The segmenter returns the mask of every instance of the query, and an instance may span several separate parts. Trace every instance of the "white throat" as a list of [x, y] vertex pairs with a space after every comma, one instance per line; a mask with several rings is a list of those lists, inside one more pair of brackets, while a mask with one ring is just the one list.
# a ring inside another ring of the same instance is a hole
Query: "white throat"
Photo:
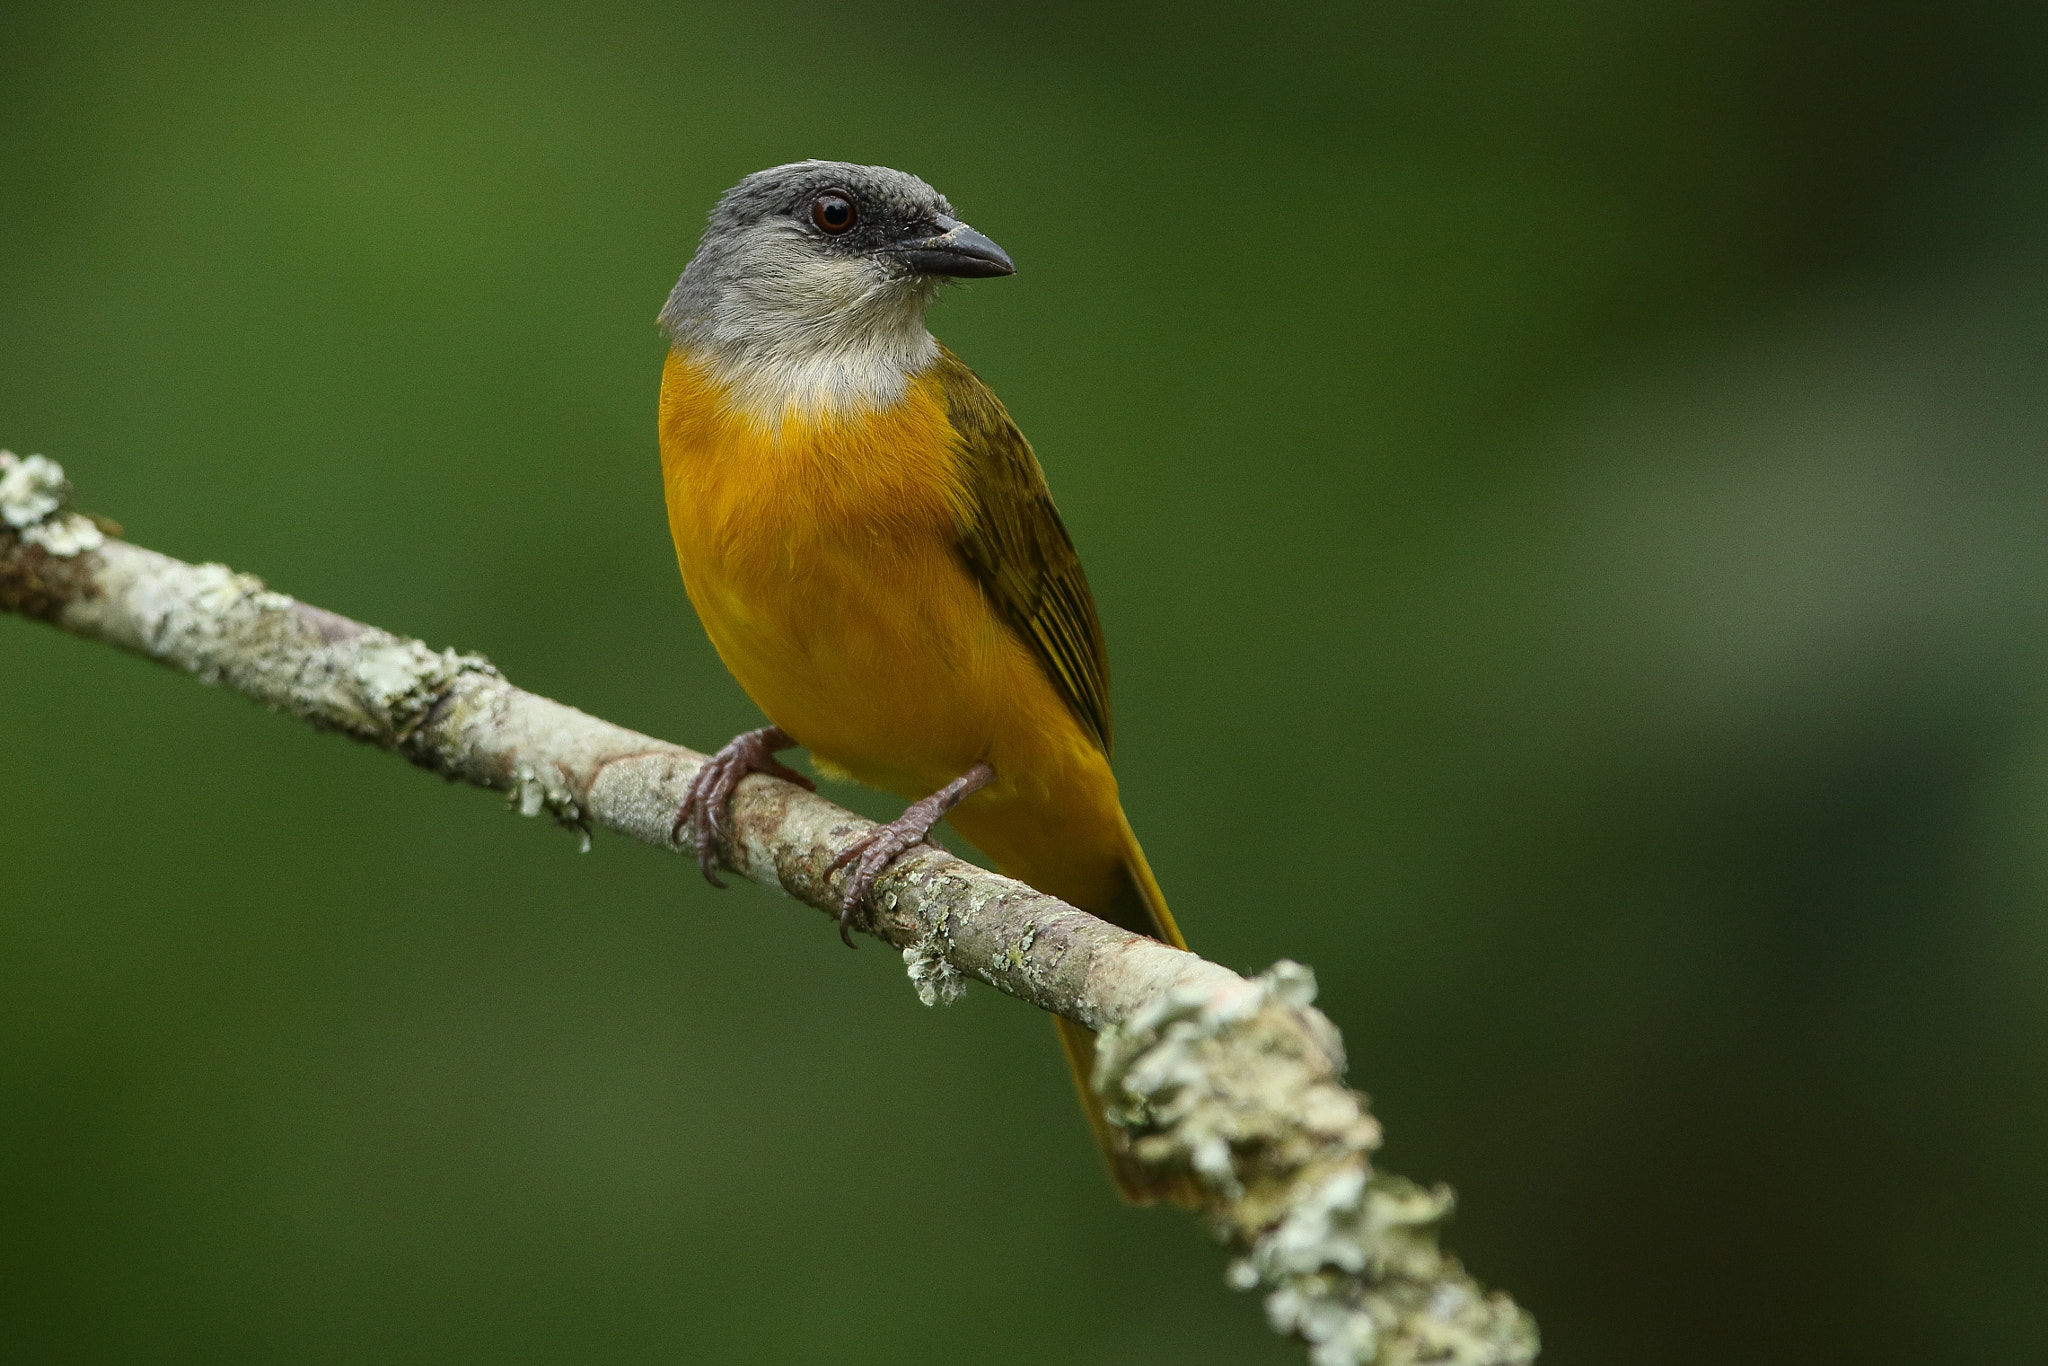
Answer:
[[924, 325], [926, 307], [941, 281], [889, 274], [869, 262], [784, 256], [768, 268], [743, 272], [722, 282], [710, 309], [674, 323], [675, 344], [727, 392], [732, 405], [769, 431], [792, 419], [887, 409], [900, 401], [912, 380], [938, 359], [938, 345]]

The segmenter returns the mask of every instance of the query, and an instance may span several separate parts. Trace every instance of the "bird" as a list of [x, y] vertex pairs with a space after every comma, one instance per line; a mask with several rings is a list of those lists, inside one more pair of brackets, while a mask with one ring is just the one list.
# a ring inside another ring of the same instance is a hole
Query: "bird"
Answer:
[[[842, 853], [841, 938], [887, 864], [928, 841], [942, 817], [1002, 873], [1126, 928], [1185, 949], [1185, 943], [1122, 807], [1111, 763], [1109, 669], [1102, 630], [1086, 577], [1033, 450], [990, 387], [927, 330], [927, 307], [949, 282], [1014, 275], [1013, 260], [920, 177], [886, 167], [808, 159], [749, 174], [717, 201], [700, 242], [658, 317], [670, 344], [659, 390], [659, 445], [669, 524], [686, 592], [719, 657], [770, 723], [734, 738], [697, 771], [674, 822], [677, 840], [688, 826], [703, 876], [720, 887], [715, 864], [735, 784], [754, 771], [815, 788], [776, 753], [801, 746], [820, 775], [886, 790], [910, 805]], [[1055, 1016], [1082, 1105], [1120, 1191], [1134, 1203], [1187, 1202], [1185, 1184], [1136, 1164], [1090, 1086], [1094, 1034]]]

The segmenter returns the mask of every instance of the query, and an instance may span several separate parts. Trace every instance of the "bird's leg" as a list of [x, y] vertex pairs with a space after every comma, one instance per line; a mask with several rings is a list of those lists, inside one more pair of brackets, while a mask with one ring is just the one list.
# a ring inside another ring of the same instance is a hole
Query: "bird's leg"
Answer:
[[715, 854], [725, 838], [730, 799], [739, 781], [749, 773], [760, 772], [815, 791], [812, 780], [777, 760], [774, 752], [796, 746], [796, 742], [781, 728], [771, 725], [740, 734], [711, 756], [693, 776], [672, 827], [672, 842], [679, 842], [685, 823], [691, 827], [696, 858], [703, 876], [715, 887], [724, 888], [714, 869]]
[[995, 771], [986, 763], [979, 763], [937, 792], [908, 806], [899, 818], [874, 828], [838, 855], [826, 869], [826, 878], [848, 863], [854, 864], [843, 893], [839, 926], [842, 940], [852, 947], [849, 930], [851, 917], [882, 871], [900, 855], [922, 843], [931, 843], [930, 831], [951, 809], [993, 780]]

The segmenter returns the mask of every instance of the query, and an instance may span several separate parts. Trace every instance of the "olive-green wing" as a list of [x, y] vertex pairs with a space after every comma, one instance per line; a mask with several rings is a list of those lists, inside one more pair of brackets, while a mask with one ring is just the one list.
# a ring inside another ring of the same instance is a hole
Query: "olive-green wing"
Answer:
[[1108, 666], [1102, 631], [1079, 558], [1054, 505], [1042, 471], [1030, 447], [994, 393], [953, 353], [941, 352], [939, 376], [950, 422], [960, 443], [967, 502], [961, 533], [961, 550], [997, 610], [1032, 647], [1078, 719], [1107, 753], [1111, 742]]

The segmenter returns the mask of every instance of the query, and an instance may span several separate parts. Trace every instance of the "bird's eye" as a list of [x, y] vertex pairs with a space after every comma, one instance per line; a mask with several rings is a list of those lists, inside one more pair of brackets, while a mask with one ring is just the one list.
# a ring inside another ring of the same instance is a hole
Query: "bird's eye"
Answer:
[[822, 231], [830, 235], [840, 235], [854, 225], [858, 217], [856, 206], [848, 196], [838, 191], [827, 191], [814, 199], [810, 210], [812, 221]]

